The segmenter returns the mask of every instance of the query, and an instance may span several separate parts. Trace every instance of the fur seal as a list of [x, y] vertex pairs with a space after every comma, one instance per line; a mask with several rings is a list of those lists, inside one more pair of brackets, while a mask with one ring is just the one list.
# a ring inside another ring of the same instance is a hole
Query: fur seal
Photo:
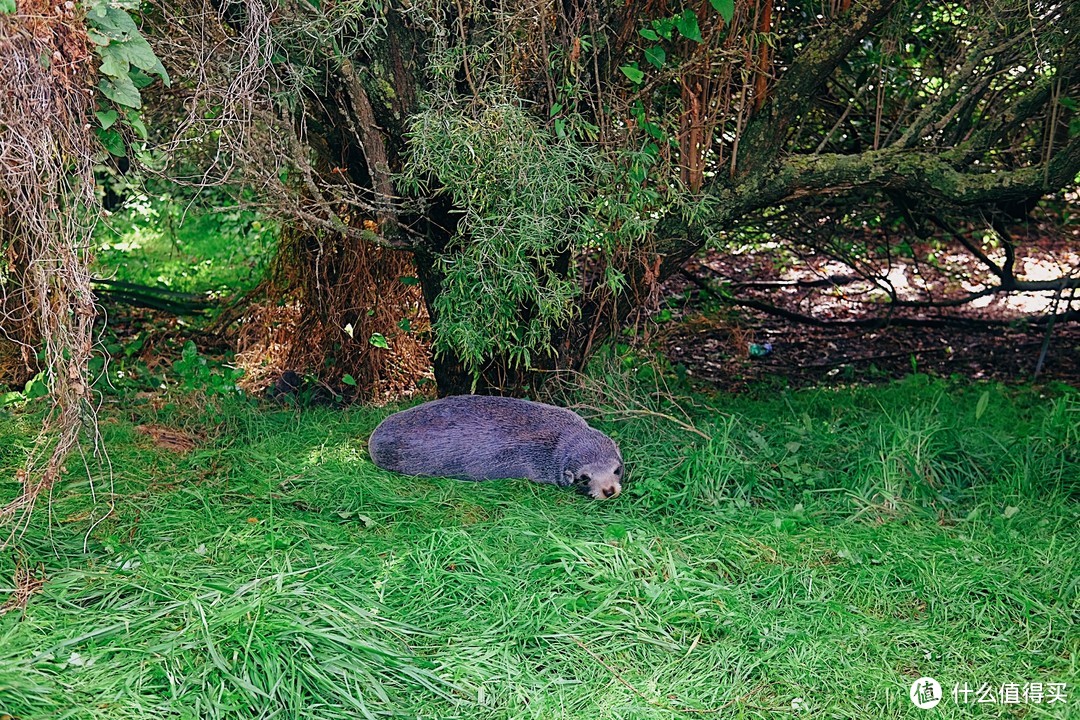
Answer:
[[404, 474], [476, 480], [522, 478], [563, 487], [577, 485], [583, 493], [597, 499], [614, 497], [621, 492], [623, 465], [618, 447], [608, 436], [588, 426], [582, 418], [570, 410], [536, 402], [496, 396], [461, 395], [449, 397], [425, 403], [389, 416], [376, 427], [368, 442], [370, 457], [379, 468]]

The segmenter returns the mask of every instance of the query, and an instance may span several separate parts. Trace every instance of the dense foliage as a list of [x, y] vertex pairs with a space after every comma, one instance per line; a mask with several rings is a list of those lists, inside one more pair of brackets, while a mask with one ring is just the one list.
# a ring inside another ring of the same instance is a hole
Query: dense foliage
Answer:
[[[507, 367], [575, 365], [633, 309], [654, 301], [656, 284], [712, 238], [790, 231], [877, 276], [898, 222], [909, 233], [937, 232], [988, 264], [1003, 291], [1016, 288], [1015, 261], [992, 258], [985, 241], [1012, 247], [1005, 220], [1074, 181], [1080, 162], [1075, 106], [1080, 11], [1072, 4], [995, 0], [974, 4], [879, 0], [779, 4], [771, 0], [677, 6], [656, 2], [484, 5], [428, 1], [399, 6], [353, 2], [295, 4], [273, 11], [259, 3], [161, 4], [148, 17], [147, 30], [168, 67], [201, 69], [184, 79], [182, 137], [204, 150], [219, 178], [248, 177], [326, 263], [364, 243], [412, 251], [436, 338], [436, 371], [444, 391], [480, 383], [516, 383]], [[354, 324], [349, 316], [325, 311], [326, 299], [309, 298], [309, 309], [329, 329]], [[338, 331], [325, 333], [342, 360], [350, 344]], [[836, 242], [854, 229], [865, 235], [856, 246]]]

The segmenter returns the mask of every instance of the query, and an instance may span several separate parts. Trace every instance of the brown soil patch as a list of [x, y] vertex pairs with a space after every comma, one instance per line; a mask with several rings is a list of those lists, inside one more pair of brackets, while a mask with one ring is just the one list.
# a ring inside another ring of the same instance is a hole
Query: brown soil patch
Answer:
[[[891, 315], [904, 321], [936, 320], [945, 315], [959, 319], [961, 326], [910, 327], [887, 323], [879, 327], [850, 326], [842, 323], [887, 317], [881, 285], [850, 279], [851, 269], [809, 252], [793, 263], [779, 264], [764, 253], [711, 253], [686, 265], [689, 272], [716, 288], [725, 283], [734, 295], [834, 324], [814, 326], [757, 310], [720, 302], [682, 275], [673, 276], [663, 287], [670, 306], [653, 317], [662, 320], [656, 338], [671, 362], [684, 366], [688, 375], [735, 391], [774, 377], [796, 385], [835, 382], [876, 382], [901, 377], [913, 372], [1014, 382], [1036, 379], [1080, 386], [1080, 322], [1058, 322], [1051, 328], [1026, 323], [1023, 319], [1080, 309], [1080, 291], [1065, 290], [1057, 299], [1052, 292], [999, 294], [947, 310], [907, 308]], [[902, 299], [939, 302], [962, 296], [990, 282], [984, 267], [959, 253], [918, 247], [912, 259], [891, 259], [887, 280]], [[1080, 238], [1073, 235], [1033, 235], [1024, 239], [1024, 254], [1017, 264], [1019, 278], [1038, 280], [1066, 276], [1080, 268]], [[771, 346], [769, 353], [754, 358], [750, 345]], [[1045, 345], [1046, 351], [1038, 377], [1035, 372]], [[927, 267], [926, 257], [936, 258], [934, 268]]]
[[196, 439], [190, 434], [174, 429], [159, 425], [140, 425], [136, 427], [136, 431], [152, 438], [158, 447], [175, 452], [184, 453], [191, 451], [197, 446]]

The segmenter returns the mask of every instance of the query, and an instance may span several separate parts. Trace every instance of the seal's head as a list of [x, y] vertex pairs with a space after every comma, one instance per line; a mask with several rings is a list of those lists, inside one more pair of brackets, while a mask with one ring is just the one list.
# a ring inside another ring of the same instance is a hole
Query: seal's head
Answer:
[[595, 499], [603, 499], [615, 497], [621, 493], [624, 469], [622, 460], [616, 450], [616, 454], [584, 464], [572, 471], [567, 471], [569, 484], [573, 484], [580, 492]]

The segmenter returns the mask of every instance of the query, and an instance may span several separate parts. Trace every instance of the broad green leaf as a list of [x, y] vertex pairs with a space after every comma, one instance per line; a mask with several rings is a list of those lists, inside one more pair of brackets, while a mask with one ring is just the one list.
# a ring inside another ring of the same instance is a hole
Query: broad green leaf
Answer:
[[0, 407], [1, 407], [23, 401], [26, 399], [25, 393], [12, 391], [6, 393], [0, 394]]
[[116, 46], [118, 54], [132, 65], [150, 73], [158, 75], [166, 86], [170, 86], [170, 79], [164, 67], [148, 43], [140, 34], [130, 38], [127, 42], [108, 48], [112, 50]]
[[138, 28], [128, 13], [120, 8], [102, 4], [96, 7], [94, 11], [87, 17], [94, 29], [115, 41], [125, 42], [134, 37], [141, 37]]
[[6, 14], [8, 15], [16, 13], [16, 7], [15, 0], [0, 0], [0, 14]]
[[102, 46], [106, 46], [110, 44], [111, 40], [108, 36], [98, 32], [92, 28], [87, 28], [87, 34], [89, 38], [95, 45]]
[[125, 59], [119, 50], [122, 46], [117, 44], [113, 44], [102, 49], [101, 54], [102, 60], [99, 70], [102, 74], [113, 78], [117, 78], [123, 76], [127, 76], [130, 66], [129, 60]]
[[98, 119], [102, 129], [107, 130], [115, 123], [119, 116], [118, 112], [114, 109], [110, 109], [105, 111], [96, 111], [95, 114]]
[[344, 374], [342, 377], [342, 382], [347, 385], [356, 386], [357, 382], [353, 376], [349, 374]]
[[663, 65], [666, 60], [666, 54], [663, 48], [659, 46], [651, 46], [653, 47], [646, 48], [644, 52], [645, 59], [651, 64], [658, 69], [662, 68]]
[[657, 32], [651, 29], [645, 28], [639, 30], [639, 34], [644, 38], [651, 41], [658, 41], [660, 37]]
[[644, 73], [639, 69], [631, 65], [621, 66], [620, 69], [634, 84], [641, 84], [644, 78]]
[[389, 349], [389, 345], [387, 339], [382, 334], [374, 333], [370, 336], [369, 341], [372, 346], [384, 349]]
[[657, 140], [663, 140], [664, 134], [660, 126], [655, 123], [648, 121], [640, 122], [642, 128], [646, 131], [647, 134]]
[[128, 74], [137, 89], [142, 89], [154, 83], [154, 79], [139, 68], [132, 67]]
[[123, 106], [137, 109], [141, 107], [141, 98], [138, 90], [128, 75], [124, 75], [114, 78], [102, 78], [99, 84], [99, 88], [106, 97]]
[[420, 284], [418, 278], [409, 276], [402, 276], [398, 278], [399, 282], [405, 285], [412, 286]]
[[135, 111], [129, 111], [126, 115], [127, 124], [133, 129], [140, 138], [144, 140], [148, 139], [148, 131], [139, 112]]
[[976, 420], [981, 419], [988, 406], [990, 395], [989, 391], [984, 391], [977, 402], [975, 416]]
[[697, 42], [701, 42], [702, 38], [700, 29], [696, 15], [692, 10], [687, 9], [681, 15], [676, 17], [674, 21], [676, 27], [681, 35], [690, 40]]
[[726, 23], [730, 23], [732, 20], [734, 12], [734, 0], [709, 0], [712, 6], [722, 17]]

